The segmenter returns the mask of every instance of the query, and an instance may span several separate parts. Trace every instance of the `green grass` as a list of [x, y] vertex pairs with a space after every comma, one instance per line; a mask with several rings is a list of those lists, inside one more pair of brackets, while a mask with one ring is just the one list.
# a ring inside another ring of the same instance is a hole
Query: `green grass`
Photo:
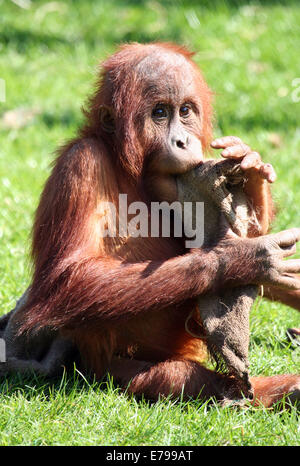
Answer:
[[[6, 82], [6, 102], [0, 102], [0, 289], [1, 314], [9, 311], [30, 281], [29, 240], [33, 214], [56, 147], [74, 135], [82, 119], [80, 109], [92, 88], [98, 62], [114, 50], [118, 43], [128, 41], [170, 40], [185, 44], [197, 52], [196, 59], [215, 94], [215, 136], [237, 134], [250, 144], [275, 166], [278, 176], [273, 192], [280, 210], [273, 230], [299, 226], [300, 176], [299, 164], [300, 138], [299, 120], [300, 104], [293, 101], [293, 80], [300, 77], [299, 59], [300, 39], [300, 5], [296, 0], [287, 2], [267, 1], [254, 3], [233, 1], [123, 1], [119, 0], [50, 2], [34, 1], [29, 9], [22, 9], [8, 0], [0, 0], [0, 78]], [[278, 407], [271, 411], [261, 408], [222, 408], [193, 401], [188, 403], [164, 401], [151, 405], [122, 395], [110, 384], [106, 386], [86, 382], [78, 375], [52, 385], [33, 377], [23, 378], [16, 376], [3, 380], [0, 386], [0, 445], [298, 445], [300, 440], [299, 421], [295, 408], [288, 411]], [[281, 305], [259, 302], [251, 315], [252, 334], [250, 352], [251, 374], [299, 373], [300, 362], [299, 350], [293, 350], [284, 338], [287, 326], [299, 326], [299, 313]], [[21, 128], [4, 127], [4, 112], [21, 108], [37, 111], [36, 116]]]

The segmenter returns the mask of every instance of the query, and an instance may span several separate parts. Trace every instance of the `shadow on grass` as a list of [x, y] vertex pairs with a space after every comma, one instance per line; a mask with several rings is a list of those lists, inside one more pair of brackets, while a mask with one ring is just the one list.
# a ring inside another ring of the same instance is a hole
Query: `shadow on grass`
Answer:
[[[196, 7], [200, 7], [200, 5], [202, 9], [212, 10], [216, 11], [216, 8], [225, 7], [233, 9], [239, 8], [243, 6], [273, 6], [277, 5], [284, 6], [289, 6], [293, 4], [299, 4], [298, 0], [254, 0], [256, 1], [250, 0], [201, 0], [201, 2], [198, 0], [174, 0], [159, 0], [155, 3], [161, 4], [164, 6], [173, 6]], [[149, 3], [148, 0], [124, 0], [121, 5], [137, 5], [135, 6], [144, 5], [146, 6]]]
[[0, 42], [6, 45], [15, 45], [19, 51], [27, 52], [28, 47], [31, 46], [43, 45], [48, 46], [56, 46], [59, 44], [68, 44], [69, 42], [63, 37], [51, 34], [36, 32], [34, 32], [28, 29], [21, 29], [15, 27], [11, 24], [5, 26], [0, 32]]
[[34, 372], [26, 374], [15, 373], [9, 375], [1, 376], [0, 381], [0, 396], [7, 396], [22, 395], [25, 399], [29, 400], [38, 396], [42, 396], [44, 400], [48, 400], [53, 399], [56, 395], [63, 394], [67, 396], [73, 394], [79, 393], [83, 391], [96, 391], [100, 390], [105, 393], [112, 389], [116, 390], [107, 378], [104, 378], [100, 381], [96, 381], [94, 376], [83, 376], [81, 372], [74, 368], [73, 374], [71, 370], [56, 377], [50, 378], [35, 374]]
[[79, 127], [83, 122], [83, 117], [80, 112], [76, 112], [72, 110], [67, 110], [59, 114], [54, 113], [46, 112], [39, 116], [40, 121], [45, 124], [48, 128], [52, 128], [55, 126], [63, 126], [68, 127], [72, 126]]

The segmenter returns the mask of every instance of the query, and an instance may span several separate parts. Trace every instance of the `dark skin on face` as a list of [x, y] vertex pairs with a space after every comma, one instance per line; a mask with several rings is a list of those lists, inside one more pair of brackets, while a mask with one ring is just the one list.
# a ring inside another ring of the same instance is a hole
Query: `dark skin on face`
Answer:
[[[159, 146], [153, 150], [149, 157], [150, 161], [147, 167], [147, 180], [157, 199], [172, 201], [177, 198], [177, 192], [175, 176], [192, 169], [203, 162], [202, 144], [200, 138], [202, 122], [201, 117], [201, 102], [197, 92], [193, 69], [189, 63], [180, 56], [174, 58], [167, 54], [157, 57], [156, 66], [151, 68], [144, 81], [144, 94], [147, 101], [153, 104], [145, 110], [144, 125], [146, 132], [146, 146], [148, 137], [155, 141], [159, 141]], [[147, 61], [139, 66], [147, 67]], [[177, 71], [174, 75], [174, 66]]]

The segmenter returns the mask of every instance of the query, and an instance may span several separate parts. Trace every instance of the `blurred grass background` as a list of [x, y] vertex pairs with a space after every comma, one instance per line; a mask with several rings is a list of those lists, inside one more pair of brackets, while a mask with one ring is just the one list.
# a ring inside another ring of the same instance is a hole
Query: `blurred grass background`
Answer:
[[[131, 41], [172, 41], [186, 45], [196, 53], [195, 57], [215, 95], [215, 136], [234, 134], [241, 137], [275, 167], [279, 178], [272, 191], [280, 210], [273, 230], [299, 226], [300, 176], [299, 162], [300, 144], [300, 5], [298, 1], [178, 0], [173, 1], [143, 0], [80, 0], [58, 1], [0, 0], [0, 287], [1, 314], [9, 311], [30, 281], [29, 240], [33, 215], [56, 148], [74, 135], [82, 120], [81, 108], [92, 89], [99, 62], [114, 50], [119, 43]], [[166, 401], [150, 406], [117, 394], [111, 386], [102, 392], [97, 385], [78, 387], [75, 381], [67, 391], [65, 382], [52, 390], [31, 377], [24, 386], [24, 380], [17, 377], [2, 381], [0, 399], [0, 444], [213, 445], [299, 445], [300, 435], [296, 412], [257, 410], [210, 409], [198, 402], [176, 404]], [[252, 374], [269, 374], [300, 371], [299, 349], [294, 351], [284, 336], [287, 326], [299, 326], [299, 313], [281, 305], [260, 301], [252, 313], [251, 320], [252, 335], [250, 358]]]

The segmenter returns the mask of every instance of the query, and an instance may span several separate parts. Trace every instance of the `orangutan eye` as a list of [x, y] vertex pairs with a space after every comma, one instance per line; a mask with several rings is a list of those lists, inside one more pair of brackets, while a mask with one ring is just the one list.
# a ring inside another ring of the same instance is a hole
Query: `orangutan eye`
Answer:
[[153, 109], [152, 114], [152, 118], [156, 119], [160, 119], [167, 118], [168, 114], [168, 112], [166, 106], [159, 104]]
[[180, 109], [179, 113], [181, 117], [185, 117], [189, 116], [191, 110], [190, 106], [189, 106], [185, 104], [181, 106]]

